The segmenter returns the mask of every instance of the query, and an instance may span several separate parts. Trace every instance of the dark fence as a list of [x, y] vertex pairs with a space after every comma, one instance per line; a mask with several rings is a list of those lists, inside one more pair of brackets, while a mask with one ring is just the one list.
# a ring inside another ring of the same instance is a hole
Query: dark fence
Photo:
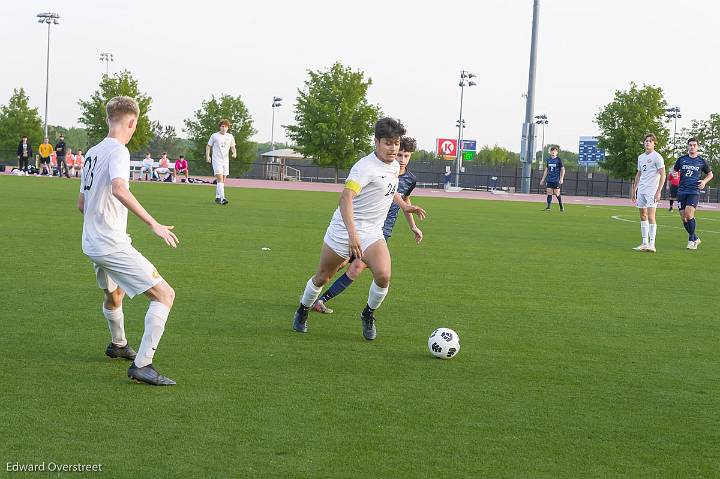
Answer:
[[[350, 170], [335, 170], [335, 168], [318, 166], [307, 160], [287, 160], [284, 164], [260, 161], [254, 162], [247, 171], [239, 175], [233, 173], [234, 168], [231, 160], [231, 176], [243, 178], [333, 183], [337, 180], [343, 182]], [[612, 178], [600, 171], [579, 171], [566, 171], [562, 191], [564, 195], [604, 197], [629, 197], [631, 185], [629, 180]], [[511, 192], [520, 192], [522, 180], [522, 168], [481, 165], [473, 162], [465, 162], [464, 169], [460, 176], [459, 187], [472, 190], [489, 190], [493, 187]], [[411, 161], [410, 168], [417, 178], [419, 188], [444, 188], [446, 166], [452, 166], [452, 185], [455, 185], [454, 164], [440, 161]], [[531, 179], [531, 193], [544, 193], [546, 188], [539, 186], [543, 171], [533, 168]], [[0, 150], [0, 164], [17, 166], [15, 151]], [[702, 201], [720, 203], [720, 188], [708, 187]], [[202, 171], [198, 171], [197, 162], [190, 161], [191, 174], [211, 174], [205, 172], [206, 166]]]

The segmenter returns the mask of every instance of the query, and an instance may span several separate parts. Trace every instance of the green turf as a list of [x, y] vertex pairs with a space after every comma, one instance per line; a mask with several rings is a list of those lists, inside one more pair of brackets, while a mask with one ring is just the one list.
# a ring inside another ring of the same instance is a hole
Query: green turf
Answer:
[[[291, 318], [304, 285], [316, 266], [323, 235], [339, 195], [330, 193], [229, 189], [230, 206], [214, 205], [212, 188], [169, 184], [132, 184], [138, 199], [163, 223], [174, 224], [182, 245], [175, 251], [163, 245], [134, 217], [128, 223], [136, 246], [177, 290], [177, 300], [155, 359], [156, 368], [179, 382], [175, 388], [153, 388], [128, 382], [125, 362], [108, 360], [103, 353], [109, 336], [91, 266], [80, 250], [81, 216], [75, 209], [78, 182], [55, 179], [0, 177], [0, 238], [2, 379], [0, 454], [3, 476], [7, 462], [102, 463], [105, 477], [325, 477], [329, 478], [520, 477], [720, 477], [720, 420], [716, 265], [720, 259], [720, 214], [702, 210], [697, 216], [703, 244], [697, 251], [684, 250], [686, 235], [677, 216], [659, 210], [658, 254], [633, 253], [639, 238], [638, 224], [610, 219], [614, 214], [635, 221], [634, 208], [568, 205], [566, 213], [540, 211], [543, 204], [416, 198], [428, 211], [423, 244], [416, 247], [402, 218], [391, 241], [394, 270], [390, 292], [378, 315], [378, 340], [363, 341], [358, 314], [366, 302], [369, 273], [330, 304], [337, 312], [331, 316], [311, 315], [308, 335], [291, 332]], [[463, 348], [450, 362], [433, 359], [427, 351], [426, 338], [439, 325], [458, 331]], [[147, 301], [141, 297], [125, 303], [126, 330], [131, 344], [138, 347]]]

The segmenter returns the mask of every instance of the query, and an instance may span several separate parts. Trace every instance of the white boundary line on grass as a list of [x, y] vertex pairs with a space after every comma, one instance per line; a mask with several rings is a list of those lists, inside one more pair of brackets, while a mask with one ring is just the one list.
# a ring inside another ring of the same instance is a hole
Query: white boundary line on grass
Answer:
[[[640, 222], [639, 220], [632, 220], [624, 218], [620, 215], [615, 215], [611, 216], [611, 220], [612, 219], [625, 222], [634, 223], [636, 224]], [[702, 229], [698, 229], [697, 231], [705, 233], [720, 234], [720, 231], [715, 231]], [[682, 229], [679, 227], [675, 226], [661, 225], [657, 225], [663, 228]], [[707, 219], [703, 218], [703, 222]]]

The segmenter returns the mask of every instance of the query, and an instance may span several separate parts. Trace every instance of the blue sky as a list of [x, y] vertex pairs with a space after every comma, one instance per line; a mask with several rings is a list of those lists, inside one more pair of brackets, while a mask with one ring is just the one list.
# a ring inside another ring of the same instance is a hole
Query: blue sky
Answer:
[[[284, 140], [283, 124], [292, 124], [294, 101], [309, 69], [323, 69], [338, 61], [365, 72], [373, 81], [368, 98], [391, 116], [399, 117], [422, 148], [431, 149], [437, 137], [454, 136], [459, 107], [458, 73], [464, 68], [478, 75], [478, 86], [465, 91], [464, 114], [467, 124], [465, 137], [519, 151], [528, 69], [532, 0], [487, 0], [431, 2], [409, 0], [349, 2], [327, 1], [205, 2], [173, 1], [34, 1], [0, 3], [0, 57], [5, 68], [0, 76], [0, 103], [6, 103], [14, 88], [22, 86], [44, 114], [46, 27], [36, 22], [36, 13], [54, 10], [62, 15], [61, 24], [52, 28], [49, 123], [78, 126], [78, 99], [90, 96], [106, 67], [99, 60], [99, 52], [110, 51], [116, 56], [110, 70], [129, 69], [140, 82], [141, 89], [153, 97], [151, 119], [175, 126], [182, 137], [183, 118], [189, 118], [204, 98], [225, 93], [242, 96], [255, 120], [257, 142], [270, 140], [272, 95], [284, 97], [284, 105], [276, 111], [276, 140]], [[599, 108], [611, 100], [614, 90], [627, 88], [631, 81], [661, 86], [671, 106], [680, 106], [683, 116], [678, 127], [720, 111], [719, 64], [720, 39], [715, 32], [720, 6], [711, 1], [599, 1], [542, 0], [540, 18], [540, 43], [535, 111], [549, 116], [545, 139], [577, 152], [578, 136], [597, 134], [593, 119]]]

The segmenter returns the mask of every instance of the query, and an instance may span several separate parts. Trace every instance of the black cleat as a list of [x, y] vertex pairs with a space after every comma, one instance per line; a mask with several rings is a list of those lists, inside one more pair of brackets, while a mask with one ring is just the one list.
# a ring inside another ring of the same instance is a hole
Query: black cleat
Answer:
[[124, 346], [119, 346], [111, 342], [107, 347], [105, 353], [109, 357], [114, 359], [117, 358], [121, 358], [129, 360], [134, 360], [136, 356], [136, 352], [127, 344]]
[[135, 382], [140, 383], [144, 383], [157, 386], [164, 386], [175, 385], [176, 382], [160, 374], [153, 368], [152, 364], [139, 368], [133, 363], [128, 370], [128, 377], [132, 379]]
[[564, 212], [564, 207], [562, 206], [560, 206], [560, 212]]
[[221, 203], [221, 199], [218, 197], [215, 198], [215, 203], [219, 204]]
[[307, 327], [308, 309], [301, 307], [297, 309], [294, 315], [293, 324], [293, 328], [296, 332], [307, 333]]
[[221, 205], [226, 205], [230, 202], [225, 198], [222, 198], [220, 202]]
[[544, 211], [550, 211], [551, 208], [549, 207], [547, 207], [542, 210]]
[[368, 314], [361, 314], [362, 327], [362, 331], [363, 337], [367, 340], [374, 340], [376, 337], [375, 319], [373, 314], [372, 313]]

